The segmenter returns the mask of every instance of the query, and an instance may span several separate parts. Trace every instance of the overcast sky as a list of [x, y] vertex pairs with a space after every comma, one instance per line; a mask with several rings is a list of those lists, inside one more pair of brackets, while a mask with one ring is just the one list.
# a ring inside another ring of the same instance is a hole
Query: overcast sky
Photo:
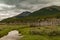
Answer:
[[37, 9], [41, 9], [39, 8], [50, 5], [60, 5], [60, 0], [0, 0], [0, 10], [2, 10], [4, 8], [9, 8], [7, 9], [11, 8], [9, 9], [14, 8], [22, 9], [29, 10], [33, 10], [33, 11]]
[[17, 15], [22, 12], [27, 10], [33, 12], [31, 11], [35, 11], [41, 9], [41, 8], [49, 6], [54, 5], [60, 6], [60, 0], [0, 0], [0, 19], [2, 19], [10, 17]]

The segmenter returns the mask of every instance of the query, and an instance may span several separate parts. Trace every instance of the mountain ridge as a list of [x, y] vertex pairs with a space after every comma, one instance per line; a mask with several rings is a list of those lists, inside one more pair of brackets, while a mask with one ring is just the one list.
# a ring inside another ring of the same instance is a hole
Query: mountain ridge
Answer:
[[[42, 19], [51, 18], [49, 19], [54, 18], [60, 18], [60, 6], [48, 6], [50, 7], [46, 7], [36, 11], [32, 13], [30, 12], [27, 13], [30, 14], [26, 16], [25, 14], [26, 14], [25, 12], [24, 16], [22, 15], [23, 16], [22, 18], [20, 14], [18, 17], [18, 15], [11, 18], [9, 18], [1, 21], [4, 22], [11, 22], [9, 21], [16, 22], [14, 21], [23, 22], [32, 22], [37, 21]], [[23, 11], [23, 13], [24, 13], [24, 12]]]

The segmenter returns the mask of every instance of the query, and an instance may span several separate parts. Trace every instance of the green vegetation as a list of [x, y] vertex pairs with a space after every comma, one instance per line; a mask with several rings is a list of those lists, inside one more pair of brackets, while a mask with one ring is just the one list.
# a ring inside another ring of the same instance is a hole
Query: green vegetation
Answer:
[[30, 27], [30, 25], [12, 25], [8, 24], [10, 25], [4, 24], [6, 25], [0, 25], [0, 37], [5, 36], [3, 35], [7, 35], [8, 32], [12, 30], [17, 30], [23, 35], [25, 36], [20, 40], [60, 40], [60, 26], [50, 26], [38, 27]]
[[[12, 30], [17, 30], [23, 35], [25, 36], [20, 40], [60, 40], [60, 26], [40, 26], [33, 24], [35, 25], [31, 24], [26, 25], [26, 24], [25, 25], [21, 23], [31, 23], [40, 22], [43, 20], [49, 19], [50, 17], [50, 19], [55, 18], [59, 18], [60, 20], [60, 7], [54, 6], [50, 6], [52, 7], [47, 7], [40, 10], [34, 12], [25, 17], [21, 18], [22, 17], [15, 17], [17, 16], [10, 18], [0, 21], [0, 24], [2, 23], [6, 23], [3, 25], [4, 24], [0, 25], [0, 36], [1, 37], [5, 35], [7, 35], [8, 32]], [[12, 23], [10, 24], [7, 23]], [[14, 23], [16, 24], [13, 24]], [[20, 24], [17, 24], [18, 23]], [[23, 25], [20, 25], [21, 24]], [[37, 28], [37, 26], [38, 26], [38, 27]]]
[[14, 17], [3, 20], [0, 22], [4, 22], [8, 23], [13, 22], [11, 23], [18, 22], [16, 23], [21, 22], [25, 22], [23, 23], [28, 22], [36, 22], [34, 21], [38, 22], [36, 21], [44, 19], [45, 20], [48, 18], [60, 18], [60, 7], [58, 6], [51, 6], [49, 7], [43, 8], [32, 13], [27, 16], [23, 17], [18, 16], [18, 15]]

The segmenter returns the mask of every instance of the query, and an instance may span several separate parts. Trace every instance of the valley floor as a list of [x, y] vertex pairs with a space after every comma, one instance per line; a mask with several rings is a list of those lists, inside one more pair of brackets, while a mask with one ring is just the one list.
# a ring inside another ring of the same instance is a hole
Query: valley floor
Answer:
[[37, 26], [35, 27], [32, 26], [32, 27], [29, 25], [12, 25], [8, 24], [10, 25], [4, 24], [6, 25], [0, 25], [0, 37], [4, 37], [2, 36], [7, 35], [8, 32], [13, 30], [17, 30], [23, 35], [25, 36], [21, 39], [19, 40], [60, 40], [60, 26], [46, 26], [40, 27], [42, 26], [38, 27]]

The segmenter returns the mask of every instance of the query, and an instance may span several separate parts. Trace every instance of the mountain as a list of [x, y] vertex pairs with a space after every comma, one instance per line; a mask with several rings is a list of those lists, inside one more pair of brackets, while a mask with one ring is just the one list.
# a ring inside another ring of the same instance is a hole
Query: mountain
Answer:
[[19, 18], [27, 16], [32, 13], [28, 11], [24, 11], [26, 12], [23, 12], [20, 14], [16, 16], [15, 17]]
[[30, 14], [32, 13], [28, 11], [25, 11], [20, 14], [13, 17], [8, 18], [1, 21], [0, 22], [0, 23], [7, 22], [7, 23], [12, 22], [18, 21], [19, 22], [23, 20], [24, 18], [25, 17], [26, 17]]
[[60, 6], [48, 6], [50, 7], [46, 7], [36, 11], [29, 15], [31, 16], [35, 16], [33, 17], [38, 16], [46, 16], [51, 17], [49, 16], [53, 17], [51, 16], [56, 16], [60, 14]]
[[27, 11], [20, 14], [14, 17], [3, 20], [0, 22], [9, 22], [7, 23], [12, 22], [34, 22], [42, 19], [51, 18], [60, 18], [60, 6], [48, 6], [50, 7], [46, 7], [36, 11], [32, 13]]

